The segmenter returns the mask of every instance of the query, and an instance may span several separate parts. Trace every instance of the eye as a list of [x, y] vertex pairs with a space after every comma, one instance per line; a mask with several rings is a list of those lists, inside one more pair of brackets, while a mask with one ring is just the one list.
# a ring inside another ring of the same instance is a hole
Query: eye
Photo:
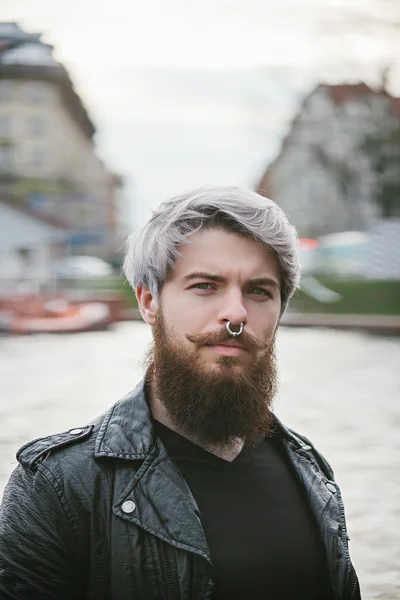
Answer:
[[272, 293], [267, 290], [263, 289], [265, 288], [254, 287], [256, 288], [251, 288], [249, 291], [250, 294], [257, 296], [264, 296], [272, 298]]
[[212, 289], [214, 289], [212, 284], [204, 282], [203, 282], [192, 285], [192, 288], [200, 290], [204, 290], [206, 291]]

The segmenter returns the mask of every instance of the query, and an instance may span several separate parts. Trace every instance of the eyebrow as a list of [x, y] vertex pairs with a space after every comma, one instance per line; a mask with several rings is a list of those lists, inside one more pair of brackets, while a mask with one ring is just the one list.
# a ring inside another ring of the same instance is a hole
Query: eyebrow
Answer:
[[[214, 282], [219, 283], [223, 283], [227, 281], [225, 277], [205, 272], [193, 272], [183, 277], [182, 282], [186, 283], [194, 279], [207, 279]], [[250, 279], [245, 283], [254, 286], [262, 285], [280, 289], [279, 283], [274, 279], [269, 278], [265, 277]]]

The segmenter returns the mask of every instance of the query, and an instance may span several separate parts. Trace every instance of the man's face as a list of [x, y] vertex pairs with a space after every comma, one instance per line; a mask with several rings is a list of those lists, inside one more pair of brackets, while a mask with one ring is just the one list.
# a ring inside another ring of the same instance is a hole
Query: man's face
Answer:
[[[233, 372], [245, 370], [270, 344], [274, 336], [279, 319], [281, 306], [280, 289], [280, 272], [277, 259], [260, 244], [249, 238], [219, 229], [202, 230], [190, 238], [190, 243], [182, 246], [170, 278], [164, 283], [159, 300], [166, 332], [170, 332], [176, 344], [201, 367], [208, 372], [225, 370], [228, 366]], [[227, 335], [226, 324], [229, 320], [233, 329], [237, 330], [240, 323], [244, 324], [244, 333], [236, 338]]]
[[[209, 444], [224, 445], [236, 438], [256, 439], [259, 434], [267, 435], [273, 423], [271, 408], [277, 382], [274, 347], [274, 337], [280, 313], [279, 269], [276, 259], [259, 244], [242, 236], [221, 230], [205, 230], [192, 236], [190, 244], [181, 247], [181, 252], [171, 276], [164, 285], [157, 306], [148, 291], [138, 288], [138, 297], [142, 311], [154, 328], [154, 343], [148, 356], [148, 380], [158, 398], [167, 410], [170, 420], [182, 431], [198, 440]], [[229, 320], [232, 328], [244, 324], [243, 334], [232, 338], [225, 328]]]

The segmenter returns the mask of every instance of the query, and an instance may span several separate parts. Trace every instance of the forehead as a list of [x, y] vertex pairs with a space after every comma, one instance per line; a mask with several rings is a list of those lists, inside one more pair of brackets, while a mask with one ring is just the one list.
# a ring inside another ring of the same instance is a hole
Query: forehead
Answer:
[[279, 283], [280, 277], [280, 270], [277, 258], [266, 248], [261, 243], [243, 235], [221, 229], [204, 229], [189, 238], [188, 243], [181, 246], [170, 279], [185, 277], [190, 271], [197, 271], [208, 272], [228, 277], [240, 274], [241, 278], [274, 277]]

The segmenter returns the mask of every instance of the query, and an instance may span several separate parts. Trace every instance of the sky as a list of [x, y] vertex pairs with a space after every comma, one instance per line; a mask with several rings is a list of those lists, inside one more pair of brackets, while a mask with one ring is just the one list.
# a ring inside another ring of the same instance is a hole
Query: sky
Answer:
[[377, 86], [382, 66], [390, 65], [390, 92], [400, 96], [400, 35], [396, 36], [386, 15], [400, 16], [395, 0], [233, 0], [68, 0], [0, 0], [0, 21], [16, 21], [28, 31], [43, 32], [43, 40], [54, 45], [56, 58], [65, 65], [97, 128], [96, 143], [99, 154], [113, 170], [123, 175], [126, 182], [124, 193], [128, 207], [126, 217], [132, 227], [140, 226], [161, 201], [177, 193], [205, 184], [235, 184], [253, 187], [279, 150], [280, 144], [303, 97], [319, 82], [342, 82], [363, 80]]

